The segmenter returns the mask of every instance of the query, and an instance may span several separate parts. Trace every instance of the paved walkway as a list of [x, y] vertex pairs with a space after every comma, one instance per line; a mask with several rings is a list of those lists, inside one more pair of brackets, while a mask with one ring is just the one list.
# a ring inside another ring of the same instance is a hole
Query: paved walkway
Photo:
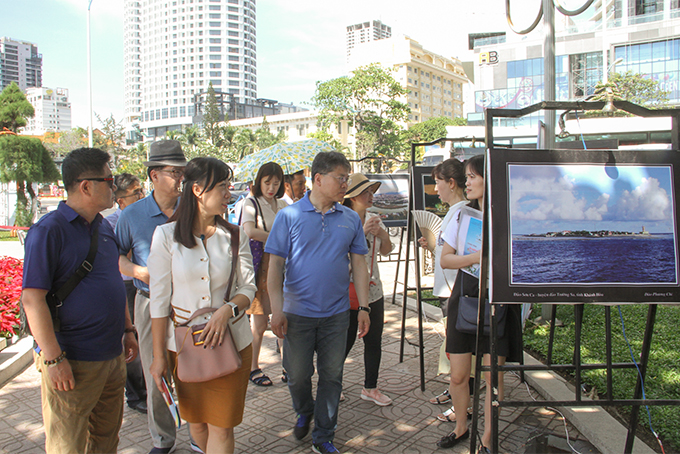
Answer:
[[[380, 407], [360, 399], [363, 380], [363, 342], [356, 343], [345, 365], [344, 390], [347, 400], [341, 403], [335, 442], [341, 452], [374, 454], [397, 453], [412, 454], [437, 452], [436, 441], [453, 429], [454, 424], [437, 421], [436, 415], [449, 407], [430, 405], [427, 400], [447, 388], [447, 376], [437, 376], [438, 354], [444, 327], [436, 317], [438, 309], [431, 311], [431, 318], [424, 325], [426, 392], [420, 392], [420, 376], [417, 343], [417, 318], [415, 312], [408, 310], [404, 362], [399, 362], [401, 306], [389, 304], [391, 296], [386, 299], [386, 311], [383, 341], [383, 355], [379, 387], [395, 401], [392, 406]], [[249, 385], [243, 423], [236, 428], [236, 451], [240, 453], [311, 453], [311, 436], [297, 442], [292, 433], [295, 417], [286, 385], [280, 381], [281, 365], [273, 333], [266, 331], [261, 358], [261, 367], [273, 378], [274, 386], [266, 388]], [[42, 425], [39, 375], [32, 365], [0, 389], [0, 453], [44, 453], [44, 434]], [[595, 449], [573, 426], [551, 411], [544, 409], [504, 409], [501, 416], [500, 439], [501, 453], [570, 452], [564, 440], [567, 429], [573, 446], [581, 453], [597, 453]], [[151, 447], [146, 417], [126, 408], [118, 451], [123, 454], [147, 453]], [[537, 393], [519, 382], [517, 376], [506, 374], [506, 392], [510, 400], [530, 400], [529, 391], [537, 398]], [[394, 284], [394, 264], [386, 263], [380, 266], [386, 293], [391, 292]], [[188, 432], [184, 426], [179, 432], [176, 454], [189, 454]], [[468, 443], [442, 452], [468, 453]], [[0, 255], [17, 253], [4, 247]]]
[[[440, 341], [436, 331], [442, 332], [442, 326], [437, 322], [425, 326], [427, 384], [425, 393], [420, 392], [418, 349], [409, 343], [405, 348], [405, 362], [399, 363], [399, 332], [401, 313], [399, 306], [387, 305], [383, 358], [379, 387], [395, 400], [392, 406], [380, 407], [360, 399], [363, 378], [362, 343], [357, 343], [346, 363], [344, 380], [347, 399], [340, 407], [336, 444], [344, 453], [430, 453], [436, 450], [435, 441], [453, 429], [453, 424], [440, 422], [434, 417], [448, 407], [431, 405], [426, 400], [446, 387], [446, 377], [436, 377], [437, 358]], [[279, 379], [281, 367], [275, 348], [275, 337], [268, 331], [264, 342], [262, 367], [274, 380], [274, 386], [265, 388], [249, 385], [244, 421], [236, 430], [237, 453], [311, 453], [309, 436], [301, 443], [291, 435], [295, 417], [287, 388]], [[39, 373], [31, 366], [0, 390], [0, 451], [6, 453], [43, 453], [44, 437], [42, 425], [39, 382]], [[536, 443], [542, 433], [564, 438], [564, 424], [559, 416], [543, 409], [503, 411], [500, 437], [502, 452], [561, 452], [557, 451], [536, 451]], [[126, 408], [118, 452], [126, 454], [147, 453], [151, 446], [145, 417]], [[527, 388], [513, 375], [508, 375], [506, 388], [511, 399], [529, 399]], [[580, 452], [596, 452], [568, 422], [569, 437]], [[187, 429], [181, 428], [177, 454], [190, 454]], [[413, 343], [417, 338], [415, 313], [410, 313], [406, 335]], [[468, 453], [468, 444], [447, 452]]]

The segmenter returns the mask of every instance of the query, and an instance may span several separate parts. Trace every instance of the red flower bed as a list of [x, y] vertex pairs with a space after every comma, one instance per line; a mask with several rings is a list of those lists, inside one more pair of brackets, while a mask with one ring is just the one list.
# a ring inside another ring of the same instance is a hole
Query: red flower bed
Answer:
[[23, 265], [23, 261], [12, 257], [0, 257], [0, 337], [8, 337], [15, 334], [20, 325], [19, 314], [19, 303], [22, 287]]

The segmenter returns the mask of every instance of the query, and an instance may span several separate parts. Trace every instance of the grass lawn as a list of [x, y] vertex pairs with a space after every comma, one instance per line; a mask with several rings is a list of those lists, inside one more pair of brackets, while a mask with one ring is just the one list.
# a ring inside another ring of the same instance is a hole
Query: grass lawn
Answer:
[[[658, 306], [648, 368], [645, 383], [646, 398], [680, 399], [680, 307]], [[582, 362], [587, 363], [605, 363], [605, 325], [604, 306], [585, 305], [582, 335]], [[653, 427], [663, 441], [666, 452], [680, 452], [680, 406], [675, 406], [649, 407]], [[553, 355], [553, 362], [567, 364], [572, 362], [574, 343], [574, 308], [563, 304], [557, 308], [557, 318], [564, 322], [564, 327], [556, 328]], [[647, 315], [648, 307], [643, 305], [621, 305], [626, 335], [631, 345], [635, 358], [639, 361]], [[622, 330], [618, 309], [612, 306], [612, 350], [613, 362], [631, 362], [631, 357]], [[615, 399], [632, 399], [638, 373], [634, 368], [613, 371], [613, 391]], [[537, 326], [528, 321], [524, 336], [525, 348], [546, 356], [548, 347], [549, 331], [548, 326]], [[597, 390], [603, 397], [606, 393], [606, 379], [605, 370], [582, 371], [583, 381]], [[644, 406], [639, 413], [638, 433], [645, 431], [649, 434], [649, 421]], [[631, 407], [616, 407], [627, 421]], [[540, 306], [534, 309], [533, 314], [540, 314]], [[651, 448], [658, 450], [658, 443]]]
[[0, 241], [19, 241], [17, 237], [16, 236], [12, 237], [10, 235], [10, 231], [2, 230], [0, 230]]

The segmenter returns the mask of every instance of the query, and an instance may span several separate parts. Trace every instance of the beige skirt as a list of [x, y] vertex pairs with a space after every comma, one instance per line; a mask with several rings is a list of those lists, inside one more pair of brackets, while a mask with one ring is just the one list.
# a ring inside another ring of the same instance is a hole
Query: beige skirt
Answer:
[[179, 403], [179, 409], [181, 418], [190, 423], [205, 423], [224, 428], [234, 428], [242, 422], [251, 364], [252, 352], [252, 344], [241, 351], [242, 365], [238, 370], [229, 375], [205, 382], [197, 383], [189, 383], [181, 382], [177, 377], [175, 367], [177, 354], [169, 350], [169, 366], [172, 370]]

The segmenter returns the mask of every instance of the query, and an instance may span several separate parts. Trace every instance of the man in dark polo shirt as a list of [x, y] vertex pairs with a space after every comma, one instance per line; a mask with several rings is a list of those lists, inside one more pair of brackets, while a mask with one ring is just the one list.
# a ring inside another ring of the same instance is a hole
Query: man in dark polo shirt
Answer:
[[[153, 446], [149, 454], [168, 454], [174, 450], [176, 431], [173, 417], [165, 403], [149, 371], [153, 358], [153, 344], [149, 306], [149, 276], [147, 266], [152, 237], [156, 227], [165, 223], [174, 212], [178, 203], [186, 160], [179, 142], [175, 140], [162, 140], [151, 143], [149, 154], [149, 161], [144, 162], [150, 180], [154, 186], [152, 193], [128, 207], [121, 213], [115, 230], [119, 245], [119, 263], [121, 273], [134, 278], [134, 284], [137, 289], [135, 300], [135, 322], [138, 328], [141, 361], [144, 369], [147, 392], [148, 424]], [[131, 258], [127, 257], [131, 251]]]
[[[82, 148], [70, 152], [62, 163], [62, 174], [68, 200], [60, 203], [56, 211], [45, 216], [29, 230], [26, 240], [22, 299], [29, 325], [39, 350], [35, 357], [36, 365], [41, 373], [42, 410], [46, 435], [46, 453], [116, 452], [123, 413], [123, 393], [126, 377], [125, 361], [131, 361], [137, 354], [137, 345], [131, 320], [128, 313], [123, 282], [118, 270], [119, 253], [113, 230], [98, 212], [113, 206], [113, 178], [108, 165], [109, 155], [100, 149]], [[58, 291], [87, 257], [94, 231], [98, 231], [98, 250], [90, 271], [65, 299], [57, 311], [61, 329], [56, 333], [46, 298], [48, 291]]]

